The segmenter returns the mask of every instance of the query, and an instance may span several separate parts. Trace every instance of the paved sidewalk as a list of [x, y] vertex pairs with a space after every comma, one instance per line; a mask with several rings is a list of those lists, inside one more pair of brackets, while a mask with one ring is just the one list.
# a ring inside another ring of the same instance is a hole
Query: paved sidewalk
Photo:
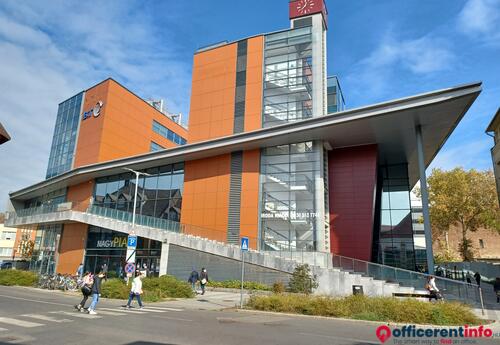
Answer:
[[[231, 291], [230, 292], [222, 291], [207, 291], [204, 295], [198, 294], [194, 299], [178, 299], [170, 301], [154, 303], [160, 305], [187, 309], [204, 310], [222, 310], [239, 306], [240, 302], [240, 293]], [[243, 293], [244, 302], [249, 298], [249, 293]]]

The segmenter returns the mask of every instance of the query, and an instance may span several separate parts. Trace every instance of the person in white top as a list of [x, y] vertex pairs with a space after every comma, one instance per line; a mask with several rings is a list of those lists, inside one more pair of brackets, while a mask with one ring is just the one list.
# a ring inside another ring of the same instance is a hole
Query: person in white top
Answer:
[[143, 307], [140, 296], [143, 293], [142, 288], [142, 276], [141, 272], [137, 271], [136, 272], [136, 276], [133, 280], [131, 290], [129, 296], [128, 302], [126, 306], [127, 308], [131, 308], [131, 303], [135, 296], [139, 305], [139, 308], [142, 309]]
[[439, 290], [436, 285], [434, 276], [430, 275], [427, 280], [426, 287], [425, 285], [426, 288], [429, 292], [429, 300], [430, 302], [433, 297], [436, 300], [440, 300], [443, 298]]

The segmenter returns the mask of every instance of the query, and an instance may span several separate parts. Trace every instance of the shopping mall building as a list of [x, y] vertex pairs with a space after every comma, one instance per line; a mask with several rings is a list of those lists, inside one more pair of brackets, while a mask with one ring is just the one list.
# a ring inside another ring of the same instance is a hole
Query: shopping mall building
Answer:
[[[200, 48], [194, 55], [189, 120], [187, 128], [180, 124], [179, 116], [170, 114], [156, 102], [147, 102], [112, 79], [107, 79], [59, 104], [45, 180], [9, 194], [15, 212], [10, 213], [5, 225], [36, 231], [31, 268], [45, 272], [73, 273], [82, 261], [88, 270], [96, 270], [107, 262], [110, 271], [120, 272], [125, 260], [127, 232], [140, 234], [136, 263], [148, 266], [153, 273], [169, 273], [184, 260], [186, 276], [190, 270], [195, 249], [202, 252], [212, 242], [234, 248], [244, 236], [249, 237], [251, 248], [257, 251], [306, 256], [316, 253], [333, 254], [414, 270], [426, 266], [426, 248], [415, 247], [414, 234], [430, 234], [427, 208], [423, 207], [423, 222], [412, 217], [409, 191], [418, 181], [425, 182], [425, 170], [481, 91], [481, 83], [468, 84], [353, 109], [346, 109], [338, 79], [327, 75], [327, 8], [322, 0], [299, 0], [289, 2], [290, 28]], [[167, 248], [159, 235], [172, 232], [189, 238], [212, 240], [201, 245], [188, 244]], [[130, 227], [135, 206], [137, 228]], [[134, 173], [127, 169], [143, 173], [137, 181]]]

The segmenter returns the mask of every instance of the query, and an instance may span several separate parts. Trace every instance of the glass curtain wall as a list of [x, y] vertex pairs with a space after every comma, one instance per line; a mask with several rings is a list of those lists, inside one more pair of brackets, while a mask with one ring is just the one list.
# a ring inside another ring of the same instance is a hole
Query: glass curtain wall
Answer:
[[[97, 272], [102, 269], [103, 264], [106, 264], [108, 268], [108, 278], [124, 277], [123, 267], [126, 263], [127, 235], [107, 229], [89, 225], [84, 266], [84, 271]], [[150, 275], [158, 275], [159, 271], [159, 264], [161, 253], [161, 242], [139, 237], [138, 239], [136, 255], [136, 263], [137, 267], [145, 270]]]
[[336, 76], [332, 76], [327, 78], [327, 110], [328, 114], [343, 111], [345, 108], [345, 103], [339, 81]]
[[407, 168], [406, 164], [382, 166], [381, 169], [382, 179], [380, 228], [378, 242], [378, 261], [383, 264], [411, 270], [415, 270], [415, 255], [413, 237], [412, 215], [410, 203], [410, 192]]
[[298, 29], [290, 30], [265, 36], [264, 70], [263, 127], [269, 127], [312, 117], [312, 41], [311, 26]]
[[60, 203], [65, 202], [66, 198], [66, 188], [62, 188], [35, 198], [28, 200], [24, 202], [24, 208], [29, 208], [38, 207], [44, 205], [56, 205]]
[[71, 169], [73, 161], [75, 145], [83, 98], [84, 93], [82, 92], [67, 100], [59, 104], [55, 127], [54, 131], [46, 176], [48, 178], [58, 175]]
[[[172, 220], [179, 222], [180, 216], [183, 190], [184, 172], [184, 163], [177, 164], [148, 169], [145, 172], [153, 176], [142, 176], [139, 178], [138, 193], [138, 198], [136, 208], [136, 214], [143, 215]], [[133, 212], [134, 197], [135, 189], [135, 175], [131, 173], [126, 173], [97, 179], [94, 194], [94, 205], [130, 212]]]
[[41, 274], [54, 274], [57, 260], [57, 251], [62, 230], [62, 224], [52, 224], [50, 225], [39, 225], [36, 231], [35, 243], [29, 269], [35, 271]]
[[312, 142], [299, 143], [266, 148], [262, 151], [261, 162], [262, 185], [261, 204], [261, 249], [268, 250], [285, 250], [314, 251], [316, 247], [315, 226], [317, 216], [315, 204], [315, 191], [314, 178], [320, 168], [319, 156]]

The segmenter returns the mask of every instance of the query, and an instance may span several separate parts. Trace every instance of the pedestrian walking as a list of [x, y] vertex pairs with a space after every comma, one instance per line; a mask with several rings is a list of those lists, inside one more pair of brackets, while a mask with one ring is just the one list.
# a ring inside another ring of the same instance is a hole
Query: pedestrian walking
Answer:
[[478, 287], [480, 287], [481, 279], [481, 274], [478, 272], [477, 271], [474, 275], [474, 277], [477, 283]]
[[79, 279], [82, 279], [84, 266], [83, 267], [83, 263], [81, 263], [78, 267], [76, 272], [76, 276], [77, 275]]
[[89, 314], [93, 315], [97, 314], [96, 309], [96, 307], [98, 303], [101, 292], [101, 284], [102, 280], [105, 276], [103, 272], [102, 271], [98, 273], [100, 274], [94, 276], [94, 279], [91, 291], [92, 297], [92, 302], [88, 309], [89, 313]]
[[101, 268], [101, 271], [104, 275], [104, 280], [107, 281], [108, 269], [108, 267], [106, 263], [104, 263]]
[[188, 279], [188, 281], [191, 285], [194, 292], [198, 292], [196, 290], [196, 284], [199, 280], [199, 275], [197, 271], [196, 271], [193, 266], [193, 269]]
[[143, 275], [139, 272], [136, 272], [136, 275], [132, 282], [132, 285], [127, 305], [124, 307], [131, 308], [131, 304], [134, 298], [134, 296], [137, 300], [140, 310], [141, 308], [142, 310], [143, 306], [140, 296], [143, 292], [142, 287], [142, 279]]
[[466, 280], [468, 284], [472, 284], [472, 274], [469, 272], [467, 272], [466, 275]]
[[202, 268], [201, 273], [199, 276], [200, 285], [202, 293], [200, 294], [203, 295], [204, 295], [205, 291], [205, 287], [209, 280], [206, 268]]
[[430, 275], [427, 280], [427, 284], [426, 282], [425, 287], [429, 292], [429, 303], [433, 297], [436, 301], [439, 300], [443, 299], [443, 298], [439, 290], [436, 285], [434, 276]]
[[497, 277], [494, 283], [494, 290], [496, 294], [497, 302], [498, 303], [500, 303], [500, 277]]
[[82, 281], [81, 290], [83, 297], [82, 301], [77, 305], [75, 307], [78, 311], [82, 311], [82, 313], [85, 309], [85, 305], [89, 296], [91, 295], [92, 291], [93, 280], [93, 276], [91, 272], [86, 272], [83, 277]]

